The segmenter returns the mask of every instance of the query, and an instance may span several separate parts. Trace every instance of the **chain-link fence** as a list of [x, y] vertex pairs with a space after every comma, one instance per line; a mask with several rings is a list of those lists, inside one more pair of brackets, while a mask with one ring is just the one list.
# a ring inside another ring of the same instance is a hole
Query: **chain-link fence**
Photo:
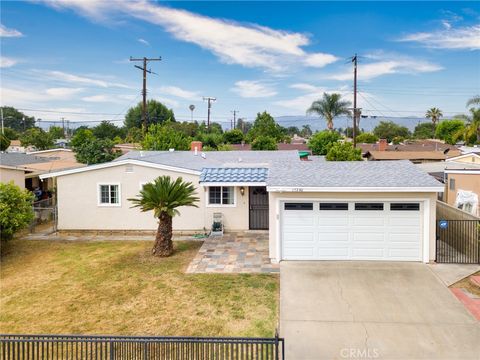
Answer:
[[50, 198], [34, 202], [33, 204], [34, 218], [30, 225], [30, 233], [42, 234], [46, 235], [57, 231], [57, 215], [55, 197]]

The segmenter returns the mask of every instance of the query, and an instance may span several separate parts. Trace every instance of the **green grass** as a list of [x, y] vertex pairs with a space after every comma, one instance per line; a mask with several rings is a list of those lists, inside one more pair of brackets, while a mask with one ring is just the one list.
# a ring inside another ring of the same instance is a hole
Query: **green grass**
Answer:
[[2, 248], [0, 283], [0, 332], [5, 333], [117, 334], [128, 335], [236, 336], [272, 336], [277, 325], [279, 276], [261, 274], [184, 274], [185, 270], [201, 244], [197, 242], [176, 242], [176, 253], [170, 258], [155, 258], [150, 255], [152, 243], [139, 241], [67, 242], [13, 240]]

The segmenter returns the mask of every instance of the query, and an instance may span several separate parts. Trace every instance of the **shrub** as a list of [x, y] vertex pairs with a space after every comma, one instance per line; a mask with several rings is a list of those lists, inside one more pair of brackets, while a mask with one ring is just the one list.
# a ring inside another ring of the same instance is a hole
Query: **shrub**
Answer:
[[181, 132], [177, 131], [171, 127], [167, 124], [163, 125], [159, 124], [155, 124], [150, 126], [142, 142], [143, 149], [148, 150], [168, 150], [172, 148], [176, 150], [189, 150], [191, 141], [192, 140]]
[[262, 136], [264, 135], [257, 137], [252, 143], [252, 150], [277, 150], [277, 143], [275, 138], [268, 136]]
[[406, 138], [410, 137], [410, 132], [407, 127], [401, 126], [391, 121], [381, 121], [374, 129], [373, 133], [379, 138], [383, 139], [387, 139], [388, 142], [392, 142], [394, 137], [399, 136]]
[[397, 136], [393, 138], [392, 141], [393, 144], [399, 144], [403, 142], [404, 140], [405, 142], [405, 138], [401, 136]]
[[359, 143], [365, 143], [372, 144], [377, 142], [378, 141], [378, 137], [372, 133], [365, 132], [363, 133], [362, 133], [356, 137], [356, 142]]
[[100, 139], [95, 138], [84, 141], [85, 142], [75, 148], [75, 156], [78, 161], [85, 164], [95, 164], [102, 163], [114, 160], [117, 157], [121, 155], [121, 152], [117, 152], [113, 150], [114, 144], [112, 140], [106, 139]]
[[244, 139], [244, 135], [242, 131], [238, 129], [234, 129], [224, 133], [224, 139], [226, 143], [233, 144], [237, 144], [241, 143]]
[[0, 151], [4, 151], [7, 150], [10, 145], [11, 141], [8, 137], [2, 134], [0, 134]]
[[333, 131], [326, 130], [319, 132], [315, 133], [310, 139], [307, 145], [310, 149], [314, 155], [326, 155], [330, 147], [341, 139], [341, 135], [337, 132]]
[[10, 240], [16, 232], [28, 226], [34, 218], [34, 215], [32, 205], [34, 195], [28, 191], [17, 186], [12, 182], [8, 183], [0, 183], [0, 234], [1, 240]]
[[429, 122], [424, 122], [415, 126], [413, 137], [419, 139], [430, 139], [434, 137], [435, 135], [435, 126], [433, 123]]
[[435, 132], [435, 136], [439, 139], [443, 140], [449, 144], [454, 144], [463, 137], [464, 129], [465, 131], [465, 126], [463, 121], [458, 119], [454, 120], [446, 120], [442, 121], [438, 124]]
[[341, 143], [336, 142], [329, 149], [326, 156], [326, 160], [331, 161], [362, 161], [361, 153], [361, 149], [354, 148], [352, 144], [347, 142]]

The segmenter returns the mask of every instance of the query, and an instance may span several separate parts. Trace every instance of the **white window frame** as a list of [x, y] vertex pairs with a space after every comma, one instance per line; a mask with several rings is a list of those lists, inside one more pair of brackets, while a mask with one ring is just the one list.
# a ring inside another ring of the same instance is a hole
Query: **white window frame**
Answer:
[[[121, 207], [121, 184], [117, 182], [104, 182], [102, 183], [97, 183], [97, 205], [100, 207]], [[108, 186], [118, 186], [118, 203], [113, 203], [115, 204], [109, 203], [101, 203], [101, 186]]]
[[[205, 192], [206, 198], [206, 207], [213, 208], [215, 208], [236, 207], [237, 193], [236, 195], [237, 190], [235, 186], [227, 185], [212, 185], [207, 187]], [[233, 204], [211, 204], [209, 203], [209, 199], [210, 187], [220, 187], [221, 189], [221, 201], [222, 203], [223, 195], [223, 188], [226, 187], [232, 187], [233, 189]]]

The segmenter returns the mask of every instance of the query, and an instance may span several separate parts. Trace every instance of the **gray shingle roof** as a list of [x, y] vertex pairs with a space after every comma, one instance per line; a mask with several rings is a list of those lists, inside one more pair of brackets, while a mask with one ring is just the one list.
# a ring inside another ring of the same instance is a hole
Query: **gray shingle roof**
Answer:
[[172, 152], [166, 151], [131, 151], [115, 160], [119, 161], [128, 159], [132, 159], [171, 166], [200, 171], [204, 168], [209, 167], [269, 167], [273, 162], [280, 161], [298, 161], [299, 158], [297, 150], [291, 151], [217, 151], [205, 152], [205, 159], [199, 154], [195, 156], [192, 151], [176, 151]]
[[314, 162], [303, 161], [283, 163], [282, 166], [271, 166], [267, 182], [267, 186], [284, 187], [334, 187], [355, 188], [359, 187], [363, 188], [378, 187], [384, 188], [407, 187], [417, 188], [426, 187], [441, 187], [442, 184], [407, 160], [402, 161], [383, 161], [379, 162], [371, 161], [341, 162]]
[[200, 182], [206, 182], [210, 183], [215, 182], [241, 183], [262, 182], [266, 182], [268, 173], [268, 168], [204, 168], [200, 176]]
[[36, 156], [30, 154], [20, 153], [8, 153], [0, 152], [0, 164], [7, 166], [21, 166], [26, 164], [41, 163], [48, 162], [52, 160], [52, 158], [44, 158]]

